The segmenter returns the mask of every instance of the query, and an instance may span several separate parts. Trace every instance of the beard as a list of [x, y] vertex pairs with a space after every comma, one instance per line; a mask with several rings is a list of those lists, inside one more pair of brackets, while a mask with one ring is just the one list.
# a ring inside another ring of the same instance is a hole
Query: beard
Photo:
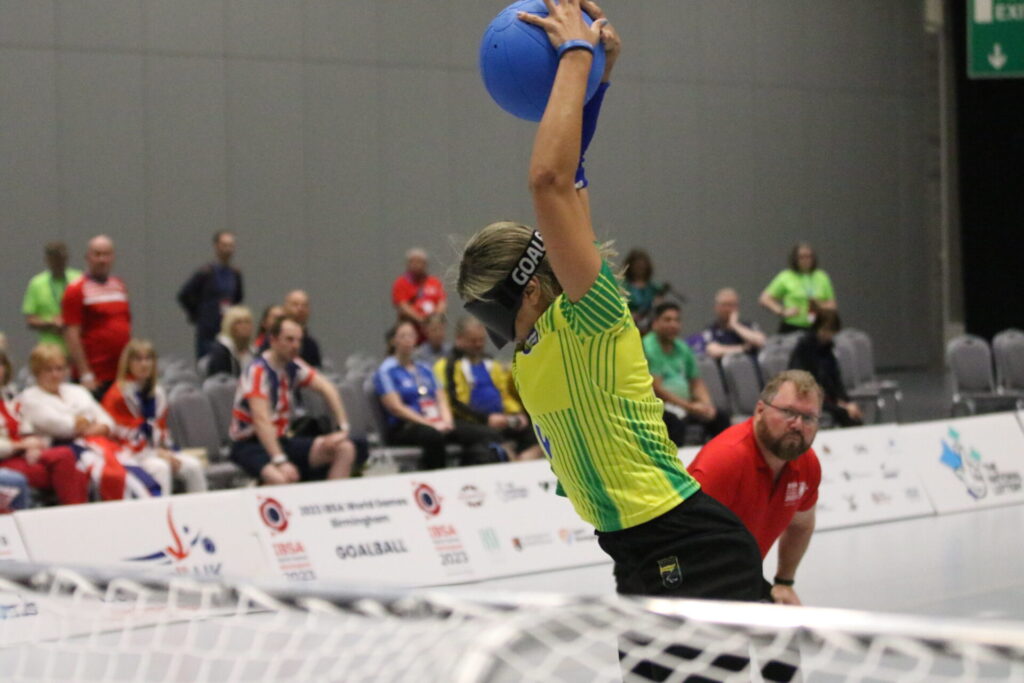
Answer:
[[802, 432], [787, 430], [777, 437], [770, 433], [766, 424], [762, 421], [756, 423], [757, 437], [767, 450], [780, 459], [787, 461], [793, 461], [808, 450], [809, 446]]

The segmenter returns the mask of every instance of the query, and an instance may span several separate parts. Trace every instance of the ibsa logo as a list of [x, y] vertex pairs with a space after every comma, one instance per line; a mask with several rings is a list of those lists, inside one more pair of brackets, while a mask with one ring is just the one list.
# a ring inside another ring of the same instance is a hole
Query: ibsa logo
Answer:
[[163, 566], [172, 566], [177, 573], [190, 573], [200, 575], [219, 575], [223, 566], [220, 562], [201, 563], [208, 556], [214, 556], [216, 552], [216, 545], [210, 537], [203, 535], [201, 531], [191, 529], [186, 525], [176, 526], [173, 517], [173, 508], [168, 504], [167, 513], [167, 524], [171, 542], [159, 550], [140, 556], [125, 558], [125, 561], [145, 563]]
[[428, 484], [422, 483], [418, 484], [414, 483], [414, 499], [416, 503], [425, 514], [429, 516], [435, 516], [440, 513], [442, 499]]
[[290, 514], [287, 510], [280, 502], [273, 498], [261, 498], [259, 509], [260, 518], [264, 525], [271, 529], [275, 533], [283, 533], [288, 527]]

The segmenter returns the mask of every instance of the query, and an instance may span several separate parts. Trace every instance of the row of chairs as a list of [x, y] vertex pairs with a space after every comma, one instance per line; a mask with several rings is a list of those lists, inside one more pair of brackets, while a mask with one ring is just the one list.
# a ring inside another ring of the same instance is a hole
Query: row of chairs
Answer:
[[[734, 422], [744, 420], [752, 415], [765, 382], [788, 368], [791, 355], [802, 333], [771, 336], [756, 358], [746, 353], [734, 354], [723, 358], [720, 366], [711, 358], [703, 357], [698, 359], [701, 375], [717, 408], [732, 413]], [[899, 420], [902, 395], [899, 385], [892, 381], [879, 379], [876, 374], [872, 341], [866, 332], [850, 328], [842, 331], [835, 339], [835, 350], [845, 388], [852, 399], [868, 409], [868, 421]], [[893, 412], [891, 416], [886, 413], [891, 405]]]
[[[230, 441], [229, 430], [237, 380], [227, 375], [214, 375], [197, 384], [184, 368], [163, 373], [164, 381], [169, 387], [169, 427], [176, 442], [180, 447], [201, 449], [206, 453], [209, 464], [207, 472], [211, 488], [227, 488], [251, 483], [244, 473], [228, 460]], [[384, 413], [373, 389], [372, 374], [379, 361], [368, 357], [354, 356], [346, 365], [346, 376], [324, 371], [323, 376], [338, 389], [345, 406], [353, 438], [366, 439], [370, 446], [370, 457], [363, 467], [365, 472], [378, 474], [417, 469], [422, 455], [420, 448], [395, 446], [385, 443], [382, 435], [386, 434]], [[308, 388], [299, 391], [300, 414], [316, 418], [332, 418], [328, 405], [320, 394]]]
[[1016, 407], [1024, 408], [1024, 331], [1012, 328], [1003, 331], [994, 336], [991, 347], [984, 338], [973, 335], [962, 335], [953, 339], [947, 344], [946, 359], [953, 382], [951, 414], [975, 414], [980, 411], [1006, 409]]

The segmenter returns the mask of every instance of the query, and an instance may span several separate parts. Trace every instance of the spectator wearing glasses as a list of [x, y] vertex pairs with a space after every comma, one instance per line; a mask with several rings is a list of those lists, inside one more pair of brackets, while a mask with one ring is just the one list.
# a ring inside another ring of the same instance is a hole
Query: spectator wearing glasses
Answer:
[[756, 539], [763, 559], [775, 541], [779, 540], [777, 573], [771, 588], [771, 596], [775, 603], [799, 605], [800, 601], [793, 587], [797, 568], [807, 549], [815, 526], [815, 509], [821, 477], [820, 462], [811, 446], [816, 436], [824, 393], [813, 377], [805, 371], [788, 370], [773, 378], [763, 389], [752, 418], [728, 429], [704, 446], [688, 469], [700, 483], [703, 490], [735, 513]]

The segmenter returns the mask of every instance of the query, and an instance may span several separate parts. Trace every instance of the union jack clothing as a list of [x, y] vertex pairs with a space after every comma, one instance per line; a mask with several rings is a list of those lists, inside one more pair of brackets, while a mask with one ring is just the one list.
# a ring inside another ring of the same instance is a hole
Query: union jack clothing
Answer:
[[162, 386], [157, 385], [150, 396], [143, 396], [135, 382], [116, 382], [108, 391], [104, 397], [102, 405], [114, 421], [112, 435], [134, 453], [139, 453], [148, 447], [172, 449], [173, 447], [167, 425], [168, 405], [166, 394]]
[[308, 364], [300, 358], [291, 361], [282, 369], [274, 369], [269, 360], [271, 351], [267, 351], [255, 358], [242, 374], [235, 395], [230, 432], [231, 439], [237, 441], [253, 438], [256, 434], [249, 402], [250, 397], [265, 398], [269, 403], [270, 417], [279, 438], [285, 434], [293, 415], [293, 408], [296, 402], [296, 392], [299, 387], [308, 386], [316, 376], [316, 371]]

